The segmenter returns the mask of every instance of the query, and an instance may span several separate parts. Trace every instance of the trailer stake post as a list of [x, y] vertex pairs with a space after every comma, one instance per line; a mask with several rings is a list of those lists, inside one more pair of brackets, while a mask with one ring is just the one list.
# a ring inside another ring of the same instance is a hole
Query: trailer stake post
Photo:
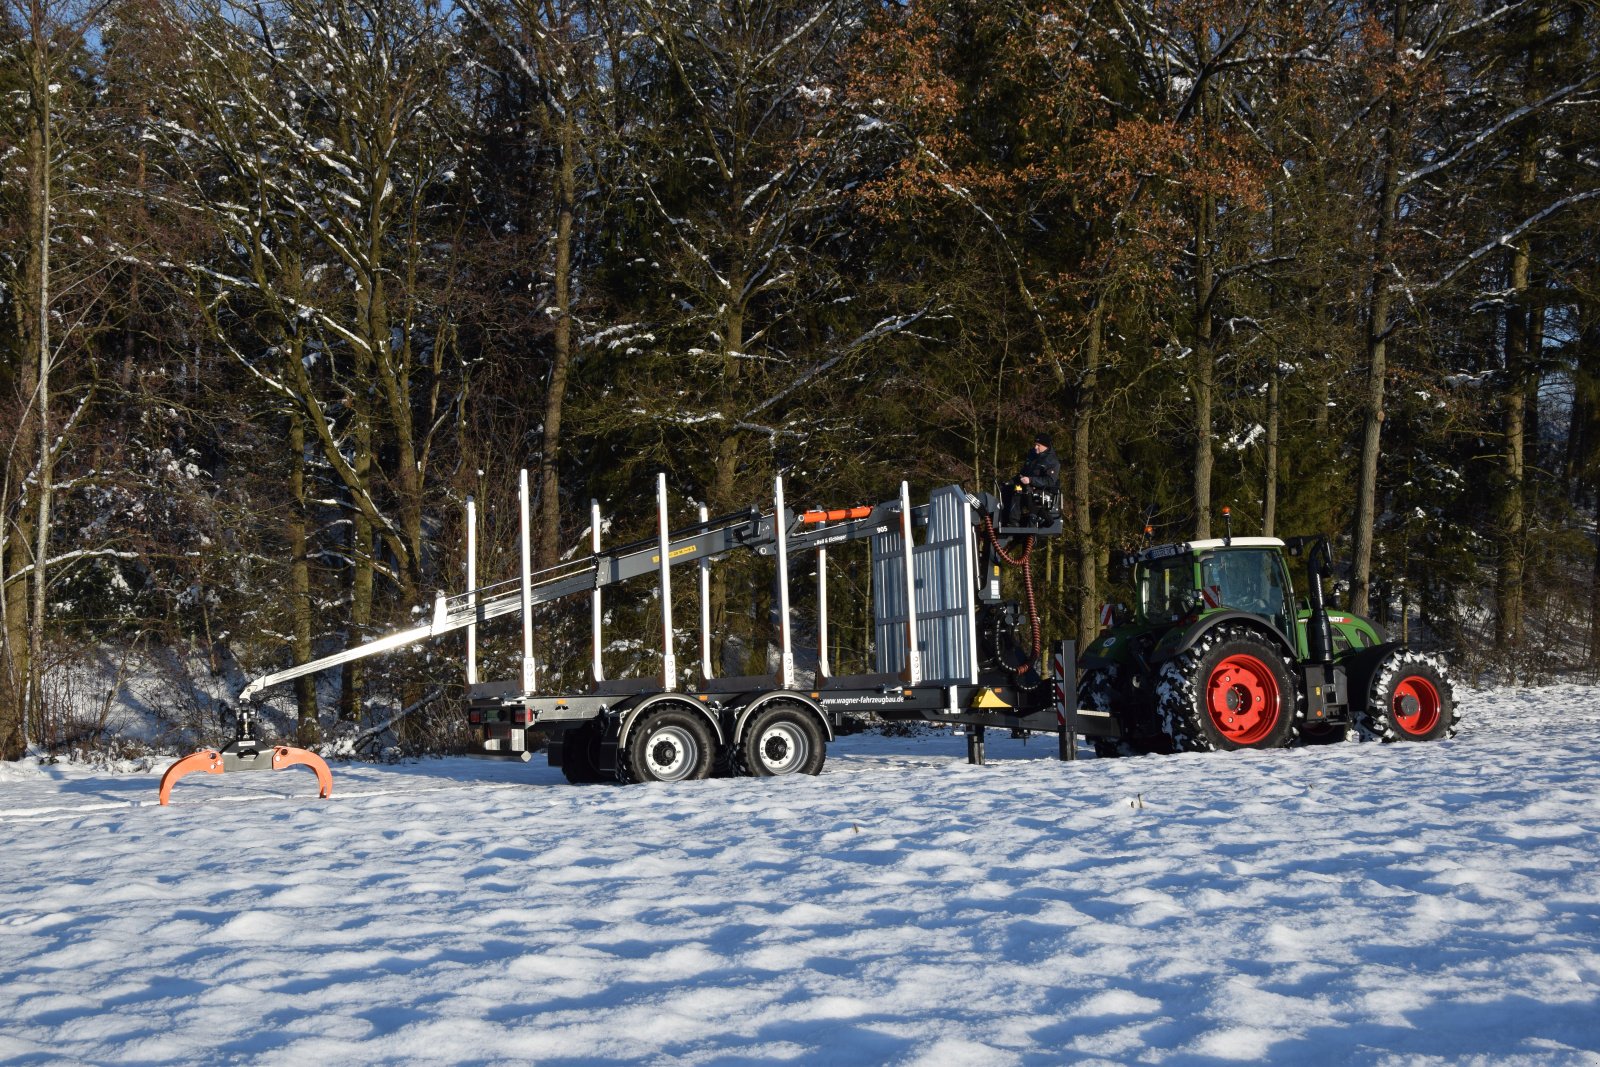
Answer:
[[[713, 679], [710, 597], [710, 559], [702, 554], [698, 564], [699, 595], [701, 622], [701, 662], [700, 666], [701, 680], [707, 682]], [[697, 511], [702, 528], [706, 526], [709, 520], [709, 511], [705, 505], [701, 505]]]
[[794, 689], [794, 659], [791, 641], [791, 626], [789, 600], [787, 541], [787, 521], [782, 476], [775, 478], [774, 501], [774, 522], [776, 542], [780, 644], [780, 664], [777, 681], [780, 687], [786, 689]]
[[465, 504], [466, 541], [466, 583], [474, 620], [466, 628], [465, 636], [466, 646], [466, 684], [470, 686], [478, 683], [476, 644], [478, 617], [481, 613], [481, 605], [478, 593], [476, 570], [476, 510], [474, 496], [468, 495]]
[[826, 583], [827, 551], [825, 547], [816, 550], [817, 592], [817, 630], [818, 636], [816, 685], [821, 686], [825, 680], [831, 676], [831, 670], [828, 658], [828, 609]]
[[525, 467], [520, 473], [519, 486], [521, 593], [521, 609], [523, 628], [522, 669], [522, 687], [524, 694], [531, 694], [537, 685], [532, 642], [532, 591], [530, 496], [528, 471]]
[[[598, 579], [591, 595], [592, 635], [592, 680], [597, 683], [604, 680], [603, 658], [602, 623], [603, 619], [601, 586]], [[595, 557], [597, 567], [601, 550], [601, 514], [598, 501], [591, 499], [591, 554]]]
[[901, 482], [900, 503], [906, 601], [907, 657], [904, 677], [909, 685], [919, 685], [922, 680], [921, 660], [918, 643], [912, 511], [910, 501], [908, 482]]
[[664, 472], [659, 472], [658, 480], [659, 574], [663, 629], [663, 690], [674, 691], [677, 671], [675, 662], [670, 579], [670, 543], [668, 517], [666, 476]]

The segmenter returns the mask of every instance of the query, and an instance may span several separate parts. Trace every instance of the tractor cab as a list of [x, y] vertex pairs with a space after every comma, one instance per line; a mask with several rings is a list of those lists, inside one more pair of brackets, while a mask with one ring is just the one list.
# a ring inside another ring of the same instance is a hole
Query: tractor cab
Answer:
[[1293, 590], [1284, 560], [1285, 543], [1277, 538], [1240, 538], [1205, 540], [1160, 546], [1139, 553], [1135, 563], [1135, 584], [1138, 594], [1138, 619], [1144, 628], [1162, 628], [1180, 623], [1191, 624], [1207, 613], [1222, 610], [1244, 612], [1265, 618], [1284, 635], [1294, 632], [1289, 622], [1294, 610]]

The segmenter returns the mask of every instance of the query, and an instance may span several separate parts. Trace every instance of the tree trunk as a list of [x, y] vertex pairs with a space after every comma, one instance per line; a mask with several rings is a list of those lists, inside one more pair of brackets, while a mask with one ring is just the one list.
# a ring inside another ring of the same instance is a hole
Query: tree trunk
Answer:
[[[347, 647], [356, 647], [367, 639], [372, 617], [374, 580], [374, 525], [362, 510], [358, 508], [352, 511], [349, 555], [351, 566], [351, 601]], [[341, 686], [340, 719], [351, 722], [360, 722], [366, 671], [363, 662], [357, 661], [344, 665]], [[370, 486], [372, 463], [372, 436], [369, 413], [358, 406], [356, 417], [354, 471], [360, 486]]]
[[[1262, 536], [1275, 536], [1279, 473], [1278, 469], [1281, 416], [1281, 372], [1282, 360], [1278, 352], [1274, 350], [1268, 352], [1265, 432], [1263, 466]], [[1276, 251], [1283, 247], [1279, 205], [1275, 197], [1270, 208], [1269, 228], [1272, 235], [1272, 248]], [[1270, 287], [1270, 312], [1275, 319], [1282, 316], [1282, 301], [1275, 284]]]
[[561, 506], [559, 467], [563, 409], [572, 350], [572, 254], [576, 192], [576, 121], [570, 101], [560, 124], [562, 155], [557, 175], [557, 217], [556, 221], [554, 294], [556, 313], [553, 354], [544, 406], [540, 511], [541, 515], [538, 566], [552, 567], [559, 561]]
[[[1578, 345], [1575, 376], [1581, 390], [1592, 398], [1600, 383], [1600, 303], [1589, 297], [1579, 302]], [[1573, 460], [1574, 495], [1600, 499], [1600, 465], [1597, 461], [1597, 445], [1600, 441], [1600, 428], [1597, 424], [1600, 408], [1592, 399], [1585, 405], [1586, 415], [1583, 431], [1579, 437], [1579, 450]], [[1600, 537], [1597, 537], [1591, 583], [1588, 646], [1588, 663], [1591, 668], [1600, 668]]]
[[1195, 230], [1196, 275], [1194, 288], [1195, 310], [1195, 343], [1193, 356], [1195, 367], [1192, 383], [1195, 427], [1193, 450], [1193, 501], [1195, 509], [1195, 539], [1205, 539], [1211, 537], [1212, 481], [1214, 458], [1212, 437], [1215, 370], [1214, 334], [1211, 305], [1215, 281], [1210, 246], [1214, 204], [1211, 195], [1201, 196]]
[[[292, 501], [288, 532], [291, 554], [291, 602], [294, 664], [298, 665], [310, 662], [313, 650], [313, 608], [311, 596], [308, 523], [308, 503], [305, 485], [305, 429], [303, 417], [296, 409], [289, 412], [288, 442], [291, 455], [290, 486]], [[320, 741], [319, 716], [314, 676], [305, 676], [295, 680], [298, 719], [297, 740], [304, 746]]]
[[1267, 389], [1264, 465], [1263, 512], [1263, 536], [1276, 537], [1275, 529], [1278, 488], [1278, 464], [1280, 421], [1280, 383], [1279, 362], [1274, 354], [1269, 373]]
[[1099, 629], [1097, 556], [1091, 510], [1092, 430], [1103, 342], [1104, 300], [1096, 303], [1089, 320], [1089, 332], [1085, 347], [1083, 376], [1077, 399], [1073, 441], [1072, 494], [1071, 509], [1076, 540], [1079, 592], [1079, 601], [1076, 624], [1078, 642], [1082, 647]]
[[1509, 285], [1513, 295], [1506, 312], [1505, 333], [1505, 378], [1501, 400], [1504, 445], [1497, 515], [1499, 554], [1496, 581], [1495, 647], [1502, 652], [1521, 646], [1526, 513], [1525, 486], [1525, 436], [1527, 409], [1528, 313], [1525, 302], [1529, 265], [1527, 242], [1520, 242], [1513, 250]]
[[[1500, 492], [1497, 511], [1499, 554], [1496, 582], [1495, 646], [1502, 653], [1520, 647], [1523, 639], [1525, 577], [1527, 558], [1526, 450], [1535, 409], [1529, 405], [1530, 377], [1537, 354], [1535, 338], [1543, 333], [1533, 319], [1539, 313], [1530, 300], [1531, 240], [1525, 235], [1511, 247], [1504, 329], [1504, 375], [1501, 401], [1504, 439]], [[1520, 145], [1516, 188], [1519, 202], [1530, 202], [1537, 192], [1540, 127], [1537, 117], [1525, 118]], [[1548, 11], [1536, 11], [1533, 42], [1528, 51], [1524, 100], [1532, 104], [1540, 96], [1541, 43], [1550, 31]]]
[[[737, 567], [724, 566], [712, 569], [711, 596], [712, 633], [716, 635], [717, 646], [713, 652], [713, 668], [725, 672], [729, 669], [724, 660], [727, 637], [743, 639], [750, 631], [740, 617], [728, 611], [730, 579], [737, 580]], [[737, 473], [741, 457], [739, 433], [729, 426], [715, 455], [709, 498], [711, 514], [725, 513], [733, 507]], [[742, 309], [731, 303], [724, 316], [723, 411], [730, 413], [738, 393], [736, 384], [741, 375], [737, 353], [742, 350], [744, 325]], [[733, 669], [738, 673], [746, 673], [747, 663]]]
[[37, 454], [34, 542], [31, 576], [32, 590], [28, 630], [28, 664], [25, 729], [42, 730], [44, 713], [42, 680], [44, 631], [47, 618], [48, 560], [52, 518], [54, 445], [50, 417], [50, 377], [52, 360], [50, 322], [51, 280], [50, 249], [52, 200], [51, 156], [53, 152], [50, 77], [46, 62], [43, 26], [35, 25], [31, 67], [32, 127], [29, 138], [30, 163], [31, 237], [35, 243], [34, 268], [35, 330], [29, 353], [36, 362]]
[[[1351, 589], [1351, 611], [1366, 615], [1369, 607], [1382, 424], [1385, 417], [1386, 368], [1392, 294], [1388, 276], [1391, 264], [1393, 234], [1400, 195], [1398, 105], [1391, 101], [1383, 133], [1383, 168], [1378, 193], [1378, 211], [1369, 281], [1366, 341], [1367, 358], [1361, 455], [1359, 464]], [[1397, 9], [1395, 38], [1397, 51], [1404, 36], [1406, 4], [1402, 2]]]
[[11, 576], [24, 573], [29, 563], [29, 528], [20, 522], [16, 530], [7, 537], [4, 550], [6, 584], [3, 591], [5, 653], [3, 689], [0, 693], [0, 760], [15, 760], [24, 756], [27, 745], [25, 722], [27, 680], [30, 675], [27, 635], [28, 586], [25, 580], [12, 581]]

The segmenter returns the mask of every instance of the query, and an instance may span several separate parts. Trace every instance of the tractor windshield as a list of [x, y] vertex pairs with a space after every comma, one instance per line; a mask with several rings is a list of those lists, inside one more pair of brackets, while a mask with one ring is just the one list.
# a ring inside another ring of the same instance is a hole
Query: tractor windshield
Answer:
[[1287, 585], [1280, 557], [1276, 551], [1260, 549], [1234, 548], [1214, 552], [1201, 560], [1202, 592], [1209, 607], [1225, 607], [1273, 618], [1282, 627], [1287, 605]]
[[1185, 553], [1143, 564], [1139, 578], [1140, 610], [1145, 619], [1150, 620], [1180, 617], [1187, 612], [1195, 601], [1194, 560], [1192, 555]]

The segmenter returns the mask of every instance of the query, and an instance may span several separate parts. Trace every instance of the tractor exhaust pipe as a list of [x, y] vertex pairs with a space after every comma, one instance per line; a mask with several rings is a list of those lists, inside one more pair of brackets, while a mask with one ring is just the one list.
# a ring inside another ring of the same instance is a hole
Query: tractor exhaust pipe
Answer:
[[1312, 545], [1307, 558], [1309, 588], [1308, 593], [1311, 611], [1308, 621], [1308, 657], [1311, 661], [1326, 664], [1332, 663], [1333, 647], [1331, 621], [1325, 602], [1322, 581], [1332, 571], [1332, 560], [1327, 537], [1321, 537]]

